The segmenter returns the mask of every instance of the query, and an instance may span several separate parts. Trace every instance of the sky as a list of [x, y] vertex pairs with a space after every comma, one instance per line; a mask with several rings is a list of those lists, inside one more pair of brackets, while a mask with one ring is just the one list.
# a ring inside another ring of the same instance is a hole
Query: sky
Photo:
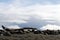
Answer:
[[[39, 29], [50, 29], [48, 28], [53, 29], [51, 28], [55, 29], [57, 28], [58, 30], [60, 27], [60, 0], [0, 0], [0, 29], [2, 24], [3, 25], [10, 28], [14, 28], [25, 27], [35, 27]], [[53, 27], [53, 26], [54, 26], [55, 27]], [[51, 26], [52, 26], [52, 27], [51, 27]]]

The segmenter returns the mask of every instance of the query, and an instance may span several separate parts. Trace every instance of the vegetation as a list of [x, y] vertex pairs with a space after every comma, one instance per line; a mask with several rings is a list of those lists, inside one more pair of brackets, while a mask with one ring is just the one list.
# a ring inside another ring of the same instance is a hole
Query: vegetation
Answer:
[[11, 36], [0, 36], [0, 40], [60, 40], [60, 35], [49, 35], [37, 34], [31, 33], [28, 33], [24, 34], [14, 34]]

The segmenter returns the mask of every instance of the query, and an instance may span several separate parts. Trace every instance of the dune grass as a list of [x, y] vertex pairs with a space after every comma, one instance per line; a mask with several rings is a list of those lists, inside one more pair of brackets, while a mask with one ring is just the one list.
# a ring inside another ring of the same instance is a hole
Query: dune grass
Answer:
[[0, 36], [0, 40], [60, 40], [60, 35], [49, 35], [37, 34], [29, 33], [25, 33], [27, 34], [15, 34], [11, 36]]

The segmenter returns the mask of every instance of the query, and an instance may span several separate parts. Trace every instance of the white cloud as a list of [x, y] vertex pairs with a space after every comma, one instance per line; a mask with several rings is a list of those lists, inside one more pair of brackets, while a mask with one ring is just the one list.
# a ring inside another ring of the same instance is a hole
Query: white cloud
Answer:
[[7, 26], [7, 28], [12, 29], [18, 29], [22, 28], [16, 25], [12, 26]]
[[[23, 23], [27, 23], [28, 21], [28, 19], [29, 21], [31, 16], [32, 16], [39, 20], [42, 20], [40, 19], [47, 21], [45, 22], [54, 23], [54, 25], [56, 20], [58, 24], [58, 21], [60, 24], [60, 18], [59, 20], [60, 16], [60, 5], [45, 5], [37, 4], [23, 7], [21, 2], [20, 4], [19, 1], [22, 2], [20, 0], [16, 0], [10, 4], [6, 5], [5, 3], [5, 5], [0, 3], [0, 7], [1, 5], [0, 10], [0, 14], [2, 14], [0, 17], [0, 22], [13, 22], [11, 23], [16, 22], [18, 24]], [[51, 21], [52, 20], [54, 21]], [[43, 23], [42, 22], [42, 24], [43, 24]]]
[[33, 5], [27, 8], [28, 9], [30, 10], [26, 11], [31, 14], [35, 15], [40, 18], [44, 20], [52, 20], [59, 21], [60, 23], [59, 19], [60, 21], [59, 17], [60, 19], [60, 10], [59, 12], [60, 8], [60, 5], [43, 5], [35, 4], [37, 5]]
[[[7, 26], [3, 25], [7, 28], [12, 29], [18, 29], [23, 28], [17, 25], [13, 25]], [[4, 30], [3, 29], [0, 25], [0, 30]]]
[[40, 28], [42, 30], [48, 30], [46, 29], [51, 30], [60, 30], [60, 26], [56, 25], [54, 25], [48, 24]]

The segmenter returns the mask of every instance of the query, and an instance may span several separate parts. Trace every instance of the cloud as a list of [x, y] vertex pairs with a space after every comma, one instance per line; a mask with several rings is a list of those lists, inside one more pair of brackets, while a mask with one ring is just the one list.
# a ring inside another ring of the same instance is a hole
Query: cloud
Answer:
[[15, 26], [7, 26], [7, 28], [12, 29], [18, 29], [22, 28], [17, 25], [13, 25]]
[[[32, 2], [33, 5], [30, 5], [31, 4], [31, 2], [30, 3], [28, 3], [28, 1], [26, 0], [25, 1], [23, 0], [21, 1], [21, 0], [13, 0], [14, 1], [8, 4], [0, 3], [0, 21], [1, 22], [0, 25], [5, 24], [10, 26], [12, 26], [12, 25], [17, 25], [18, 27], [19, 25], [21, 26], [20, 24], [27, 24], [28, 23], [29, 26], [34, 26], [35, 25], [36, 27], [41, 27], [42, 24], [43, 26], [48, 24], [52, 24], [52, 25], [55, 24], [55, 25], [60, 25], [59, 23], [60, 23], [60, 19], [59, 18], [60, 18], [60, 11], [59, 10], [60, 10], [60, 4], [56, 4], [56, 5], [49, 4], [49, 5], [43, 5], [41, 3], [36, 3], [36, 2], [33, 4], [33, 2]], [[29, 4], [29, 6], [27, 6]], [[25, 5], [27, 5], [25, 6]], [[34, 17], [32, 18], [32, 17]], [[9, 23], [7, 24], [7, 23]], [[32, 24], [34, 24], [32, 25]], [[37, 25], [37, 24], [39, 24]], [[23, 26], [25, 26], [23, 25]], [[27, 2], [27, 3], [26, 3]], [[36, 4], [35, 3], [36, 3]], [[47, 3], [46, 4], [47, 4]], [[42, 21], [42, 22], [41, 21]], [[27, 26], [27, 25], [26, 26]]]
[[[6, 28], [13, 29], [18, 29], [23, 28], [18, 26], [19, 25], [11, 25], [9, 26], [5, 26]], [[4, 30], [2, 29], [4, 28], [0, 27], [1, 30]]]
[[[36, 5], [31, 6], [26, 9], [30, 9], [25, 13], [29, 12], [27, 13], [35, 15], [35, 18], [36, 16], [39, 20], [41, 17], [41, 19], [49, 21], [50, 20], [52, 20], [59, 21], [60, 19], [59, 20], [60, 15], [59, 8], [60, 10], [60, 5], [40, 5], [36, 4]], [[57, 17], [57, 15], [58, 15], [58, 16]]]
[[40, 28], [40, 30], [48, 30], [46, 29], [51, 30], [60, 30], [60, 26], [56, 25], [54, 25], [48, 24]]

